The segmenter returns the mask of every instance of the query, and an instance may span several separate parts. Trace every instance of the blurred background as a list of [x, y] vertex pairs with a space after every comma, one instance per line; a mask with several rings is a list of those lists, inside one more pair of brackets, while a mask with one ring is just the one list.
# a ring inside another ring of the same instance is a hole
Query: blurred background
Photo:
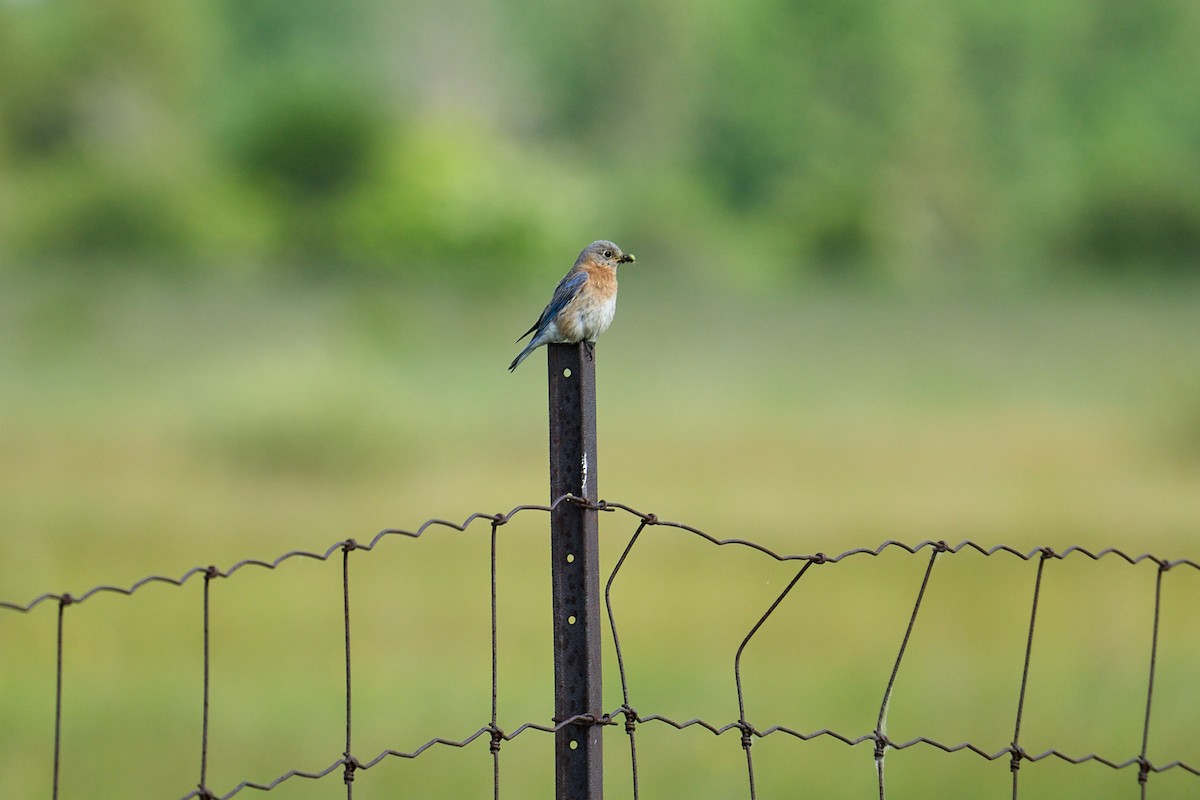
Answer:
[[[546, 400], [540, 354], [509, 375], [516, 344], [582, 246], [609, 237], [639, 258], [623, 270], [619, 315], [598, 349], [600, 495], [725, 536], [749, 537], [784, 552], [836, 552], [889, 539], [1101, 547], [1196, 558], [1200, 508], [1200, 6], [1190, 0], [1010, 2], [616, 2], [601, 4], [275, 0], [0, 0], [0, 600], [15, 601], [284, 552], [547, 499]], [[62, 796], [182, 796], [199, 781], [199, 582], [94, 598], [68, 613]], [[488, 721], [487, 531], [475, 529], [355, 555], [360, 691], [361, 757], [468, 734]], [[215, 589], [212, 788], [326, 766], [339, 756], [340, 573], [334, 564], [240, 573]], [[736, 720], [731, 663], [737, 644], [790, 578], [787, 569], [655, 531], [616, 588], [636, 705], [643, 713]], [[806, 578], [761, 640], [749, 711], [755, 724], [869, 733], [925, 560], [898, 556]], [[1155, 568], [1078, 562], [1047, 567], [1056, 590], [1033, 673], [1028, 747], [1131, 758], [1140, 748]], [[1009, 745], [1033, 579], [1030, 565], [961, 557], [943, 585], [899, 678], [889, 734]], [[47, 797], [53, 733], [54, 607], [0, 614], [0, 773], [5, 797]], [[509, 728], [550, 715], [546, 520], [524, 516], [501, 538], [501, 724]], [[1200, 711], [1186, 689], [1200, 662], [1194, 570], [1166, 577], [1160, 694], [1150, 759], [1198, 762]], [[744, 797], [744, 757], [734, 736], [644, 730], [643, 796]], [[875, 785], [869, 749], [770, 738], [755, 747], [763, 796], [859, 797]], [[358, 781], [361, 796], [459, 797], [490, 792], [491, 762], [484, 743], [381, 766]], [[888, 757], [896, 797], [1009, 797], [1009, 763], [908, 749]], [[1041, 763], [1025, 767], [1023, 797], [1126, 797], [1136, 784], [1134, 772]], [[549, 739], [532, 734], [506, 745], [505, 791], [531, 798], [553, 794]], [[1194, 797], [1196, 780], [1178, 771], [1151, 778], [1159, 797]], [[605, 557], [612, 564], [635, 526], [604, 517]], [[322, 797], [341, 791], [340, 773], [271, 796]], [[609, 758], [625, 757], [615, 730]]]

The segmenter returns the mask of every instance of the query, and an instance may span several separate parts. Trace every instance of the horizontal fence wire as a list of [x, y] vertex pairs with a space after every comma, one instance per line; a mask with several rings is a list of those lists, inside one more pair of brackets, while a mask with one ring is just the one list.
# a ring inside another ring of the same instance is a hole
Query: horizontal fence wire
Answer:
[[[193, 567], [178, 577], [150, 575], [128, 586], [98, 585], [80, 594], [45, 593], [24, 604], [0, 600], [0, 611], [27, 613], [45, 603], [56, 603], [56, 659], [52, 798], [57, 799], [63, 762], [61, 747], [64, 672], [64, 618], [69, 609], [105, 592], [130, 597], [148, 585], [159, 583], [180, 586], [199, 576], [203, 581], [203, 647], [202, 724], [198, 786], [180, 799], [227, 800], [249, 789], [269, 791], [295, 778], [321, 779], [341, 769], [348, 800], [352, 800], [356, 776], [391, 758], [414, 759], [436, 746], [463, 748], [486, 736], [493, 761], [493, 796], [498, 800], [501, 788], [500, 756], [503, 744], [531, 731], [552, 734], [574, 725], [622, 726], [629, 739], [633, 798], [640, 792], [636, 736], [639, 728], [647, 724], [678, 730], [697, 728], [718, 736], [735, 731], [745, 754], [748, 797], [757, 798], [752, 746], [755, 740], [781, 735], [805, 742], [825, 738], [853, 747], [865, 743], [873, 748], [879, 797], [886, 800], [885, 764], [887, 752], [925, 745], [946, 753], [968, 751], [988, 761], [1010, 759], [1013, 799], [1019, 798], [1020, 765], [1051, 759], [1075, 765], [1095, 762], [1118, 771], [1135, 766], [1143, 799], [1150, 775], [1174, 770], [1200, 778], [1200, 764], [1176, 760], [1160, 764], [1147, 759], [1157, 663], [1163, 575], [1176, 567], [1200, 571], [1200, 562], [1190, 559], [1167, 559], [1149, 554], [1132, 555], [1114, 547], [1094, 551], [1083, 547], [1018, 549], [1006, 545], [986, 546], [966, 539], [955, 545], [929, 539], [912, 545], [890, 539], [874, 548], [855, 548], [835, 555], [782, 553], [745, 538], [719, 538], [689, 524], [664, 520], [619, 502], [591, 502], [566, 494], [549, 505], [518, 505], [505, 514], [473, 513], [460, 523], [432, 518], [413, 530], [386, 528], [365, 544], [349, 539], [334, 543], [322, 552], [293, 550], [272, 560], [244, 559], [223, 570], [214, 566]], [[363, 761], [353, 753], [352, 718], [351, 555], [370, 552], [385, 538], [397, 536], [416, 539], [437, 528], [460, 531], [485, 523], [490, 526], [491, 623], [491, 720], [461, 739], [432, 737], [412, 751], [386, 749]], [[314, 770], [293, 769], [268, 782], [242, 781], [221, 795], [208, 786], [210, 671], [210, 589], [214, 580], [229, 578], [251, 566], [274, 570], [297, 558], [329, 562], [340, 552], [345, 666], [345, 751], [327, 766]], [[621, 685], [622, 705], [603, 715], [578, 714], [549, 725], [528, 721], [507, 732], [498, 725], [496, 539], [498, 529], [520, 515], [552, 512], [564, 503], [634, 518], [638, 524], [604, 583], [603, 595]], [[733, 661], [739, 715], [737, 720], [717, 722], [700, 718], [678, 720], [662, 714], [639, 712], [631, 702], [618, 621], [611, 600], [613, 585], [643, 533], [651, 527], [677, 529], [718, 547], [745, 548], [779, 562], [796, 562], [797, 572], [741, 640]], [[854, 735], [827, 728], [804, 732], [782, 724], [759, 728], [747, 719], [741, 662], [746, 647], [811, 568], [863, 557], [877, 557], [889, 552], [928, 555], [924, 574], [884, 691], [874, 731]], [[1118, 759], [1096, 753], [1071, 754], [1055, 747], [1031, 753], [1021, 745], [1021, 732], [1045, 563], [1069, 558], [1114, 559], [1133, 565], [1149, 562], [1157, 566], [1154, 594], [1154, 611], [1140, 753]], [[887, 708], [935, 565], [945, 558], [964, 551], [1037, 563], [1012, 741], [1008, 746], [990, 751], [970, 742], [948, 743], [924, 736], [896, 741], [886, 733]]]

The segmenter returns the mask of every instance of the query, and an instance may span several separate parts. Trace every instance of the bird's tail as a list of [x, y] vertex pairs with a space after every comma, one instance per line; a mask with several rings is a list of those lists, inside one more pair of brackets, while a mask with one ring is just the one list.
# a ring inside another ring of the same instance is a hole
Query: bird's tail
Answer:
[[535, 340], [529, 343], [518, 355], [511, 363], [509, 367], [510, 372], [514, 371], [519, 364], [528, 357], [528, 356], [540, 343]]

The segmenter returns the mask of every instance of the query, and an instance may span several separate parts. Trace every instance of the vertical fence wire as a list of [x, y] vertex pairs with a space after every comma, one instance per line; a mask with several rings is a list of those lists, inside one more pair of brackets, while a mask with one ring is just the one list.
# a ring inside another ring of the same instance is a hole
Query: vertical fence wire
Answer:
[[1025, 650], [1012, 742], [1010, 768], [1012, 776], [1012, 800], [1018, 800], [1019, 784], [1019, 774], [1022, 758], [1026, 757], [1023, 749], [1020, 744], [1020, 735], [1030, 669], [1032, 648], [1039, 604], [1041, 586], [1046, 562], [1054, 553], [1048, 548], [1044, 548], [1038, 561]]
[[62, 716], [62, 701], [63, 669], [64, 654], [63, 650], [64, 630], [64, 609], [73, 602], [70, 594], [64, 594], [60, 599], [58, 605], [56, 637], [55, 715], [52, 780], [52, 799], [57, 800], [59, 795]]
[[202, 599], [202, 630], [203, 652], [202, 681], [202, 719], [200, 777], [198, 788], [201, 797], [207, 798], [211, 796], [207, 783], [208, 749], [210, 709], [210, 585], [213, 578], [218, 574], [215, 566], [210, 566], [204, 572]]
[[813, 564], [818, 563], [815, 559], [806, 561], [796, 574], [743, 639], [737, 649], [734, 661], [734, 673], [739, 711], [738, 727], [741, 731], [741, 745], [744, 750], [747, 766], [750, 796], [751, 800], [757, 800], [756, 786], [751, 749], [753, 728], [746, 719], [741, 664], [742, 655], [749, 642]]
[[491, 524], [490, 545], [490, 600], [491, 622], [491, 711], [490, 730], [491, 740], [489, 748], [492, 755], [493, 769], [493, 799], [500, 800], [500, 751], [503, 734], [498, 725], [498, 632], [497, 609], [497, 530], [503, 518], [498, 514]]
[[876, 744], [875, 757], [879, 796], [880, 800], [885, 800], [884, 757], [887, 749], [886, 718], [891, 696], [901, 663], [904, 656], [915, 625], [937, 556], [949, 548], [945, 542], [937, 542], [934, 547], [929, 560], [890, 676], [882, 700], [874, 734]]
[[352, 550], [356, 549], [357, 545], [353, 539], [348, 539], [342, 547], [343, 556], [342, 561], [343, 617], [345, 672], [345, 733], [344, 768], [343, 779], [346, 789], [347, 800], [353, 800], [353, 785], [358, 764], [353, 754], [352, 745], [352, 673], [349, 557]]
[[657, 520], [643, 519], [630, 539], [613, 568], [605, 585], [604, 596], [606, 610], [613, 639], [622, 694], [622, 711], [625, 717], [625, 730], [629, 738], [632, 780], [633, 800], [639, 800], [639, 788], [638, 763], [635, 732], [637, 721], [637, 713], [630, 704], [629, 692], [624, 658], [611, 600], [611, 589], [616, 577], [646, 526]]
[[1147, 795], [1147, 783], [1151, 765], [1147, 758], [1148, 744], [1157, 659], [1163, 576], [1167, 567], [1160, 561], [1155, 580], [1154, 605], [1148, 686], [1140, 754], [1138, 760], [1139, 766], [1138, 777], [1141, 800], [1145, 800]]

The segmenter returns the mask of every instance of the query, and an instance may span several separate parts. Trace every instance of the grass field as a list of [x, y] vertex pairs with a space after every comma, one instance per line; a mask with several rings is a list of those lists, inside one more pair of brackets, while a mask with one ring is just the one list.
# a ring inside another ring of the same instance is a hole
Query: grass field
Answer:
[[[920, 295], [821, 288], [767, 296], [674, 295], [650, 270], [624, 278], [619, 319], [598, 347], [600, 495], [723, 536], [749, 537], [785, 553], [838, 552], [891, 539], [1119, 548], [1177, 558], [1200, 555], [1200, 287], [1057, 287], [1018, 293]], [[374, 287], [304, 287], [207, 281], [184, 286], [113, 280], [97, 285], [9, 280], [0, 293], [0, 599], [24, 603], [39, 594], [129, 584], [143, 576], [369, 538], [378, 530], [546, 501], [545, 375], [540, 354], [509, 376], [514, 339], [540, 308], [541, 294], [484, 303], [479, 298]], [[354, 555], [355, 754], [365, 760], [385, 748], [408, 750], [435, 736], [457, 739], [487, 723], [490, 712], [487, 526], [437, 533], [417, 541], [389, 539], [373, 553]], [[68, 611], [61, 797], [182, 797], [199, 781], [201, 580], [180, 587], [150, 586], [129, 599], [103, 594]], [[340, 564], [303, 561], [270, 573], [252, 568], [213, 585], [213, 710], [208, 783], [214, 790], [331, 764], [343, 750]], [[665, 529], [650, 530], [613, 588], [634, 705], [641, 712], [726, 723], [738, 718], [732, 666], [737, 645], [795, 569]], [[870, 733], [927, 557], [893, 554], [813, 568], [745, 654], [748, 716], [757, 725]], [[1155, 568], [1071, 558], [1048, 565], [1022, 738], [1024, 747], [1130, 758], [1141, 748]], [[898, 741], [921, 735], [998, 750], [1010, 744], [1035, 564], [963, 554], [939, 562], [888, 712], [889, 734]], [[50, 795], [55, 607], [45, 603], [29, 614], [0, 613], [0, 796], [18, 798]], [[533, 513], [503, 528], [499, 550], [501, 726], [550, 717], [547, 524]], [[1200, 764], [1194, 675], [1200, 667], [1200, 572], [1167, 572], [1150, 759]], [[745, 760], [737, 736], [646, 725], [638, 733], [643, 797], [746, 798]], [[761, 797], [864, 797], [875, 791], [871, 746], [770, 736], [753, 747]], [[475, 797], [491, 792], [491, 760], [483, 738], [462, 751], [435, 748], [414, 761], [388, 760], [356, 781], [356, 797]], [[889, 798], [1009, 797], [1009, 763], [915, 747], [888, 755]], [[1021, 798], [1135, 797], [1137, 770], [1043, 762], [1023, 767]], [[551, 741], [535, 731], [503, 746], [504, 797], [552, 796]], [[627, 745], [618, 727], [605, 734], [611, 795], [628, 796]], [[1150, 779], [1154, 798], [1196, 796], [1200, 780], [1176, 770]], [[627, 516], [603, 517], [603, 554], [610, 565], [636, 526]], [[292, 781], [270, 797], [337, 797], [340, 771], [320, 782]], [[612, 659], [605, 705], [621, 703]]]

